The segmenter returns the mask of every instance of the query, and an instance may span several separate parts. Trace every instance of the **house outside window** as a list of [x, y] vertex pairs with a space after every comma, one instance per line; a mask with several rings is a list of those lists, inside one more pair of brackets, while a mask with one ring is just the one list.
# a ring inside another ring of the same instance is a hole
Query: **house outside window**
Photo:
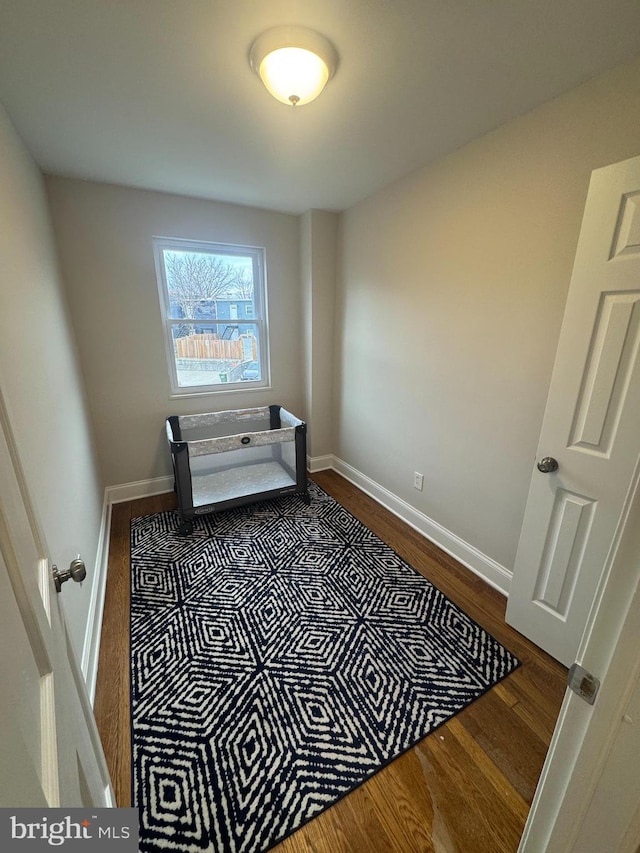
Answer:
[[266, 387], [269, 383], [268, 366], [268, 339], [264, 250], [260, 248], [162, 238], [154, 238], [154, 244], [157, 276], [171, 388], [174, 394], [187, 394]]

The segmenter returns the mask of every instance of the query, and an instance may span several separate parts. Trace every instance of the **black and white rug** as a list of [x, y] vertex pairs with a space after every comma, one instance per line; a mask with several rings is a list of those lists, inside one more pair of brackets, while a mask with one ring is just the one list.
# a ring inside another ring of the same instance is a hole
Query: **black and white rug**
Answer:
[[134, 801], [140, 810], [140, 851], [209, 851], [213, 853], [247, 853], [266, 850], [348, 793], [518, 667], [517, 659], [313, 482], [309, 507], [293, 496], [196, 519], [193, 535], [179, 536], [175, 513], [167, 512], [132, 520], [132, 598], [131, 605], [133, 773]]

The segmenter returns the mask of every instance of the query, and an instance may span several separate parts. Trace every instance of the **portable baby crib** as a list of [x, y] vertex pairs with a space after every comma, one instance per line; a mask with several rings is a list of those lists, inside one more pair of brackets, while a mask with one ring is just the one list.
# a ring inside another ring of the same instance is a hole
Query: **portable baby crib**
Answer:
[[170, 416], [165, 423], [170, 447], [181, 522], [179, 530], [185, 534], [192, 533], [194, 516], [217, 512], [225, 509], [284, 495], [296, 494], [309, 504], [306, 468], [306, 424], [279, 405], [185, 416]]

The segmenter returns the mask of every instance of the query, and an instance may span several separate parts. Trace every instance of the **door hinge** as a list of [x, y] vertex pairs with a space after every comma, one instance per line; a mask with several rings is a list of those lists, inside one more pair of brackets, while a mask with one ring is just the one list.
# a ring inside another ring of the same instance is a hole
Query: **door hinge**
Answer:
[[588, 703], [593, 705], [595, 701], [600, 685], [600, 680], [577, 663], [573, 663], [568, 672], [567, 681], [569, 688]]

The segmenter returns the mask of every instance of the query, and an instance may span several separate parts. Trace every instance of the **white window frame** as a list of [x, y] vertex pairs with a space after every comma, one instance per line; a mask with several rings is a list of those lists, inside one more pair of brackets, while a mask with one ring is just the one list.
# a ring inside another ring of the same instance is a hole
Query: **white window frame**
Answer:
[[[196, 396], [241, 391], [259, 390], [270, 387], [269, 347], [265, 250], [259, 247], [172, 238], [153, 237], [154, 255], [169, 377], [171, 385], [172, 397]], [[170, 317], [170, 301], [163, 255], [164, 250], [248, 257], [252, 258], [254, 291], [253, 298], [254, 316], [246, 319], [240, 317], [237, 322], [257, 326], [261, 379], [202, 385], [179, 386], [174, 350], [173, 328], [191, 320], [201, 325], [229, 325], [230, 319], [209, 321], [196, 318], [185, 318], [175, 319]]]

